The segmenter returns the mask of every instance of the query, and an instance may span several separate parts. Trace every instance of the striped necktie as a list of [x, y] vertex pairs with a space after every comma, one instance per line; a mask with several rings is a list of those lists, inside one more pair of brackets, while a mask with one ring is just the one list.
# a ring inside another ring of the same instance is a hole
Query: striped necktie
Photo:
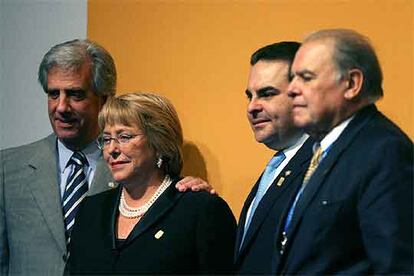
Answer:
[[88, 166], [88, 162], [86, 158], [83, 153], [79, 151], [80, 152], [74, 152], [71, 158], [68, 163], [68, 165], [73, 165], [74, 168], [72, 172], [68, 177], [63, 197], [63, 209], [65, 228], [65, 232], [68, 245], [70, 241], [70, 233], [74, 224], [75, 218], [81, 201], [85, 196], [88, 189], [88, 185], [85, 174], [83, 168], [85, 165]]

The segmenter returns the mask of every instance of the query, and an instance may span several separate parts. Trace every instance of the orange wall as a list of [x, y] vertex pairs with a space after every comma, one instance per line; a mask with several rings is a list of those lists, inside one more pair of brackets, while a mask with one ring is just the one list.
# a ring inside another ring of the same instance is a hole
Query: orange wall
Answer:
[[406, 0], [248, 0], [88, 0], [88, 37], [99, 42], [112, 53], [116, 61], [119, 77], [118, 92], [149, 91], [161, 93], [171, 99], [178, 111], [183, 127], [186, 143], [184, 150], [186, 163], [183, 173], [204, 176], [228, 202], [237, 218], [244, 200], [267, 161], [273, 153], [255, 142], [245, 115], [246, 101], [244, 92], [249, 68], [249, 57], [254, 50], [267, 44], [281, 40], [300, 40], [306, 33], [323, 28], [338, 27], [354, 29], [370, 37], [376, 49], [383, 67], [385, 98], [378, 103], [381, 110], [398, 124], [413, 139], [414, 135], [413, 116], [413, 1]]

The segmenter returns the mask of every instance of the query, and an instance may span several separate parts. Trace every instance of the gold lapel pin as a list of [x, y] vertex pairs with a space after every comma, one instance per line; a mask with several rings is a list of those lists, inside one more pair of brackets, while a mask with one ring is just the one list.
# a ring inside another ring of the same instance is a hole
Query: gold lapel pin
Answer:
[[277, 183], [278, 188], [279, 187], [282, 186], [286, 178], [287, 177], [291, 174], [291, 170], [287, 170], [286, 172], [285, 170], [284, 176], [280, 177]]
[[285, 177], [281, 176], [283, 177], [280, 177], [277, 183], [278, 188], [279, 187], [282, 186], [284, 181], [285, 181]]
[[163, 230], [160, 230], [153, 236], [157, 239], [159, 239], [163, 236], [164, 232]]

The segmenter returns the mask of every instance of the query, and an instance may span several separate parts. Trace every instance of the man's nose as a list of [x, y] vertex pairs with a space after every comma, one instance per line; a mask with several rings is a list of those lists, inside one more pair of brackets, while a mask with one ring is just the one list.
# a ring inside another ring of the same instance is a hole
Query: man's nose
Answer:
[[58, 99], [58, 104], [56, 109], [57, 111], [62, 113], [66, 112], [70, 110], [70, 105], [69, 98], [65, 95], [66, 94], [61, 92]]
[[255, 97], [251, 97], [253, 98], [249, 101], [247, 108], [247, 112], [250, 114], [256, 113], [260, 111], [262, 108], [261, 101]]
[[297, 80], [295, 77], [290, 81], [287, 91], [288, 91], [288, 95], [289, 97], [293, 97], [297, 96], [300, 92], [297, 82]]

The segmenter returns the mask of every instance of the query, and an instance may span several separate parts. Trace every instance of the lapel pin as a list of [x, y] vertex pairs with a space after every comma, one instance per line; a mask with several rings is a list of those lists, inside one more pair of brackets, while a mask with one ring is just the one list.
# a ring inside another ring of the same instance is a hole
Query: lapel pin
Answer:
[[287, 177], [291, 174], [291, 170], [287, 170], [286, 172], [285, 170], [284, 176], [280, 177], [277, 183], [278, 188], [279, 187], [282, 186], [284, 182], [286, 177]]
[[279, 187], [282, 186], [285, 179], [285, 177], [281, 176], [283, 177], [280, 177], [277, 183], [278, 188]]
[[108, 185], [108, 187], [113, 188], [117, 187], [115, 186], [117, 185], [113, 182], [109, 182]]
[[163, 236], [164, 232], [165, 231], [160, 230], [153, 236], [157, 239], [159, 239]]

